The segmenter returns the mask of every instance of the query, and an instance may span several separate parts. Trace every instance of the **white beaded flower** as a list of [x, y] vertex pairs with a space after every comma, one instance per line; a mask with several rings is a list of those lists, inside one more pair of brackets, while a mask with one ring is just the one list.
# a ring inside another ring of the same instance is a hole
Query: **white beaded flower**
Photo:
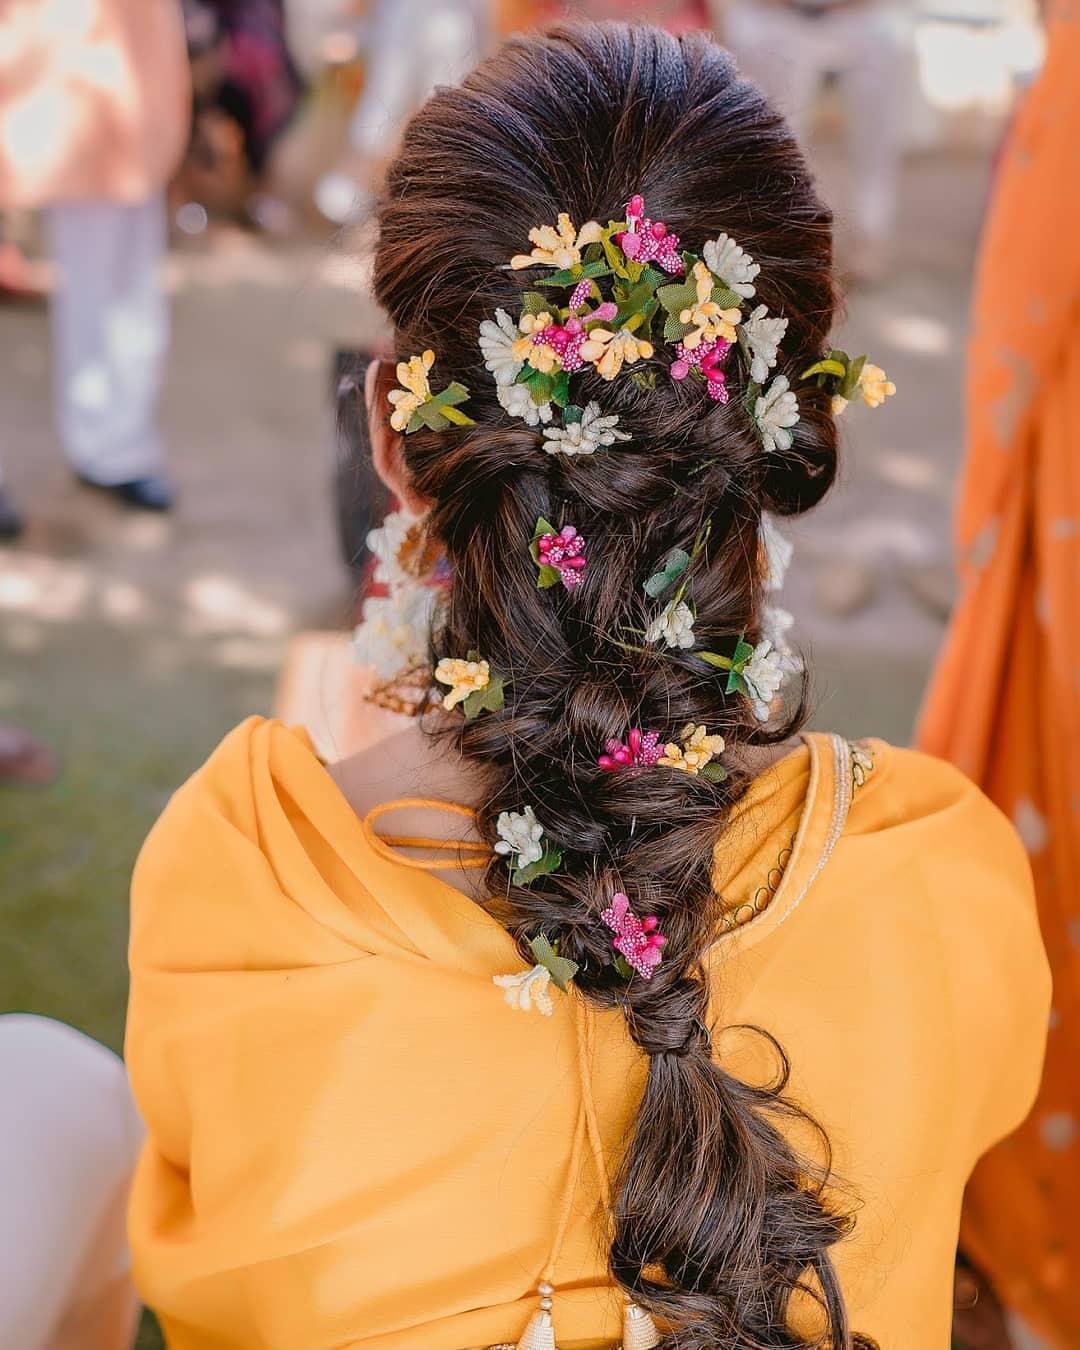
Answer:
[[715, 240], [707, 241], [703, 248], [704, 261], [712, 273], [730, 289], [743, 298], [749, 298], [755, 295], [754, 282], [761, 269], [745, 251], [724, 232]]
[[662, 640], [670, 648], [690, 649], [695, 641], [693, 630], [694, 616], [688, 605], [681, 601], [671, 601], [661, 612], [648, 627], [645, 634], [646, 641], [655, 643]]
[[794, 546], [781, 532], [767, 514], [762, 514], [759, 535], [766, 562], [766, 573], [765, 586], [768, 591], [779, 591], [783, 586], [785, 577], [793, 556]]
[[771, 704], [780, 690], [785, 678], [783, 658], [780, 652], [774, 650], [771, 641], [764, 639], [755, 646], [753, 654], [742, 671], [742, 676], [747, 686], [755, 715], [763, 723], [769, 719]]
[[794, 624], [794, 616], [787, 610], [777, 606], [765, 606], [762, 611], [761, 620], [761, 629], [763, 637], [769, 640], [775, 652], [779, 654], [784, 675], [801, 673], [803, 667], [803, 662], [797, 653], [792, 649], [787, 636]]
[[599, 403], [591, 402], [585, 407], [580, 421], [567, 423], [562, 427], [549, 428], [545, 433], [543, 448], [548, 454], [592, 454], [613, 444], [617, 441], [630, 439], [629, 434], [617, 430], [619, 419], [617, 415], [603, 416]]
[[538, 963], [526, 972], [493, 976], [493, 983], [503, 989], [505, 1001], [515, 1010], [529, 1012], [533, 1007], [544, 1016], [553, 1016], [554, 1007], [550, 992], [551, 975], [548, 969]]
[[415, 584], [415, 579], [401, 567], [399, 560], [408, 533], [422, 519], [405, 510], [398, 510], [388, 514], [380, 527], [371, 530], [367, 536], [367, 546], [376, 559], [373, 577], [375, 582], [389, 586]]
[[543, 835], [544, 831], [531, 806], [526, 806], [522, 812], [504, 812], [499, 815], [496, 824], [496, 830], [500, 838], [493, 848], [496, 853], [513, 859], [513, 866], [520, 870], [540, 861], [544, 854]]
[[743, 325], [741, 331], [750, 349], [752, 359], [750, 369], [751, 380], [764, 385], [770, 371], [777, 364], [778, 348], [786, 333], [789, 322], [787, 318], [769, 317], [767, 308], [764, 304], [757, 306]]
[[479, 332], [479, 344], [486, 368], [493, 376], [498, 387], [502, 388], [512, 385], [521, 369], [522, 363], [513, 356], [513, 347], [520, 335], [516, 324], [505, 310], [498, 308], [495, 312], [495, 319], [481, 322]]
[[414, 585], [393, 588], [388, 597], [371, 596], [364, 602], [362, 621], [355, 630], [353, 641], [353, 654], [358, 663], [373, 666], [379, 679], [387, 681], [406, 669], [428, 662], [431, 625], [437, 594], [433, 588]]
[[524, 420], [529, 426], [534, 427], [542, 422], [546, 423], [551, 420], [552, 412], [550, 403], [536, 405], [527, 387], [520, 384], [511, 384], [504, 386], [499, 386], [496, 391], [498, 400], [509, 416]]
[[789, 449], [793, 442], [792, 428], [798, 423], [800, 414], [797, 397], [791, 389], [786, 375], [778, 375], [762, 395], [757, 398], [754, 408], [754, 418], [759, 429], [766, 452], [783, 451]]

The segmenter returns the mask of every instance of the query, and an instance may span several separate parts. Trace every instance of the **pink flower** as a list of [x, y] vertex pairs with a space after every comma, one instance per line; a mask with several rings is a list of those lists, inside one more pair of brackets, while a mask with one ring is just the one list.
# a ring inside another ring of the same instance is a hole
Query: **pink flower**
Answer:
[[659, 920], [653, 915], [639, 920], [630, 907], [628, 897], [621, 892], [614, 895], [610, 906], [602, 912], [601, 919], [616, 934], [612, 945], [641, 977], [647, 980], [652, 978], [655, 968], [662, 961], [662, 949], [666, 944], [667, 939], [659, 930]]
[[597, 759], [598, 766], [607, 772], [615, 772], [634, 767], [653, 767], [665, 752], [657, 731], [642, 732], [640, 728], [632, 728], [628, 734], [626, 744], [614, 738], [605, 743], [605, 753]]
[[568, 590], [574, 589], [582, 581], [586, 562], [585, 554], [586, 542], [573, 525], [566, 525], [556, 534], [544, 534], [537, 542], [540, 565], [553, 567], [558, 571], [564, 587]]
[[627, 231], [612, 236], [628, 259], [641, 263], [656, 262], [668, 275], [681, 275], [686, 271], [680, 251], [679, 235], [669, 232], [664, 222], [650, 220], [644, 214], [644, 199], [636, 194], [626, 205]]
[[692, 369], [698, 369], [705, 379], [709, 395], [715, 402], [728, 403], [730, 395], [726, 385], [726, 376], [721, 368], [732, 345], [722, 338], [704, 340], [691, 350], [687, 350], [681, 341], [676, 347], [676, 359], [670, 367], [671, 377], [677, 381], [685, 380]]

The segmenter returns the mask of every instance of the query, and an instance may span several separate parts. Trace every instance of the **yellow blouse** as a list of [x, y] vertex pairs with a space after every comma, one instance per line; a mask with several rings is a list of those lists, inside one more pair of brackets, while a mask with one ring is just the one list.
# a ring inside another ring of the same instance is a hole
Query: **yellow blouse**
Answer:
[[[610, 1346], [619, 1337], [622, 1301], [605, 1272], [601, 1177], [579, 1139], [581, 999], [556, 994], [552, 1018], [510, 1009], [492, 977], [526, 969], [509, 935], [459, 890], [391, 853], [353, 813], [303, 734], [254, 718], [238, 728], [173, 800], [146, 844], [134, 877], [127, 1061], [148, 1132], [129, 1213], [137, 1283], [175, 1350], [468, 1350], [517, 1339], [532, 1313], [565, 1196], [571, 1201], [553, 1282], [560, 1347]], [[1039, 1081], [1050, 989], [1024, 852], [1003, 816], [955, 769], [919, 754], [816, 735], [753, 784], [717, 850], [717, 884], [733, 919], [712, 950], [716, 1023], [765, 1026], [785, 1046], [793, 1065], [792, 1092], [828, 1129], [845, 1195], [858, 1206], [856, 1228], [835, 1254], [855, 1326], [889, 1350], [948, 1350], [952, 1272], [962, 1187], [977, 1157], [1023, 1118]], [[588, 1078], [602, 1153], [613, 1167], [640, 1095], [645, 1065], [616, 1012], [588, 1016]], [[715, 1035], [716, 1053], [748, 1076], [770, 1071], [759, 1040], [729, 1031]]]

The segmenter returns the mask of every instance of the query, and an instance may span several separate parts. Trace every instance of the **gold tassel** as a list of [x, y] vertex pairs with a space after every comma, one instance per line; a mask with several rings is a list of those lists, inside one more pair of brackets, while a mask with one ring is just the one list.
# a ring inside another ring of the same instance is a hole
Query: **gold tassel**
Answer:
[[624, 1310], [622, 1350], [651, 1350], [660, 1344], [662, 1337], [649, 1313], [632, 1302], [628, 1302]]
[[557, 1350], [551, 1313], [545, 1309], [534, 1314], [517, 1344], [516, 1350]]

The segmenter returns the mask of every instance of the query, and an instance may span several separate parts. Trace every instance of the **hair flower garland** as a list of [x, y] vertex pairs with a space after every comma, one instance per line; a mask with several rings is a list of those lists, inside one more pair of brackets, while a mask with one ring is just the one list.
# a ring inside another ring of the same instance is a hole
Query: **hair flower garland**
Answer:
[[586, 542], [573, 525], [565, 525], [559, 531], [541, 516], [537, 521], [530, 547], [530, 553], [539, 570], [537, 582], [537, 589], [547, 589], [561, 582], [567, 591], [575, 588], [584, 580]]
[[630, 906], [628, 897], [621, 891], [612, 896], [611, 905], [601, 913], [602, 922], [615, 934], [612, 945], [622, 959], [616, 961], [616, 967], [625, 978], [630, 978], [635, 972], [646, 980], [651, 980], [662, 959], [662, 950], [668, 939], [659, 929], [659, 920], [653, 915], [639, 919]]
[[553, 872], [561, 865], [562, 857], [558, 850], [544, 841], [544, 829], [531, 806], [527, 805], [521, 812], [501, 812], [497, 819], [496, 828], [499, 839], [494, 846], [494, 852], [507, 858], [514, 884], [526, 885], [537, 877]]
[[691, 721], [680, 731], [681, 746], [672, 742], [666, 746], [664, 754], [657, 762], [662, 766], [677, 769], [692, 775], [701, 775], [713, 781], [721, 781], [727, 777], [727, 771], [719, 764], [714, 762], [725, 748], [724, 738], [719, 735], [708, 735], [705, 725], [696, 725]]
[[492, 675], [488, 661], [480, 659], [478, 652], [470, 652], [467, 659], [443, 658], [438, 662], [434, 674], [435, 680], [451, 687], [442, 700], [442, 706], [448, 712], [461, 705], [466, 720], [471, 720], [484, 711], [500, 711], [505, 705], [505, 682], [500, 676]]
[[410, 434], [424, 427], [438, 432], [450, 425], [467, 426], [474, 425], [474, 421], [457, 407], [470, 396], [465, 386], [455, 381], [437, 395], [432, 392], [429, 381], [430, 372], [435, 362], [435, 353], [430, 349], [397, 364], [396, 377], [400, 387], [389, 392], [388, 399], [393, 408], [390, 420], [392, 428], [400, 433]]
[[605, 753], [600, 755], [597, 760], [598, 767], [607, 772], [619, 772], [629, 768], [651, 767], [660, 761], [665, 749], [660, 743], [659, 733], [652, 731], [644, 732], [639, 728], [633, 728], [628, 732], [625, 744], [614, 737], [605, 743]]

